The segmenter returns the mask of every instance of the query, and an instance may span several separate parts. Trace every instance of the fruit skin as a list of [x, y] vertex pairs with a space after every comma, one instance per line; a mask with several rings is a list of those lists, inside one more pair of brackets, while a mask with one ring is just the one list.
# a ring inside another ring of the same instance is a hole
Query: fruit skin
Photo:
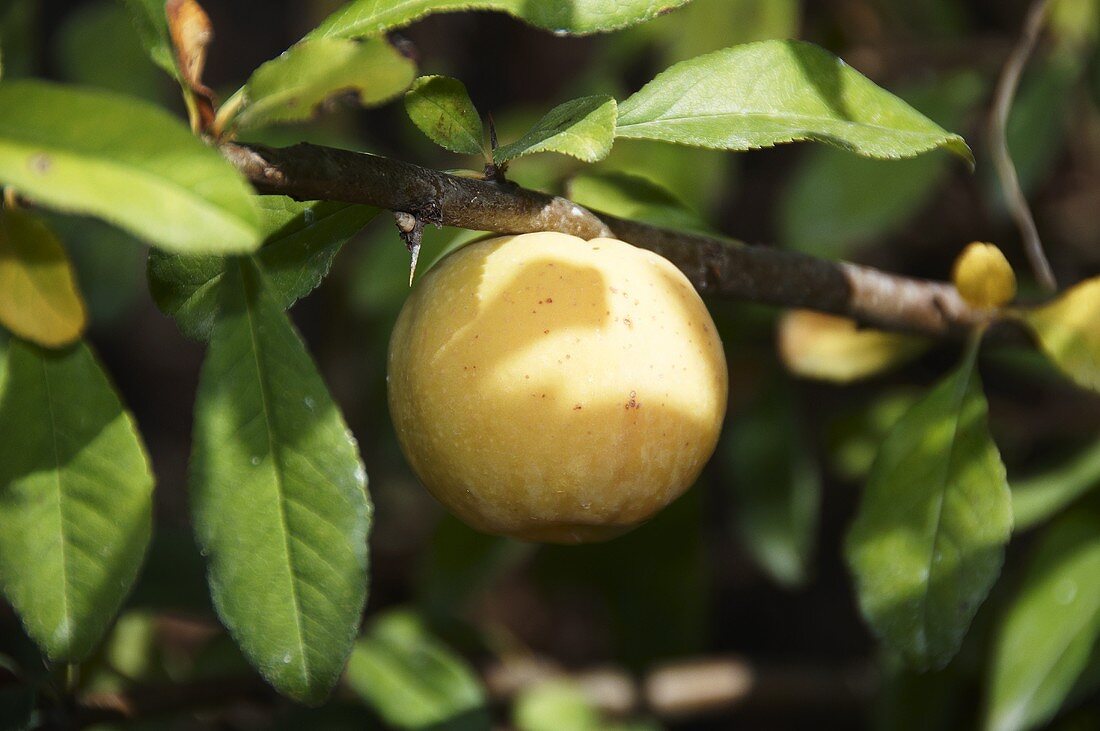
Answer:
[[488, 239], [459, 249], [434, 266], [421, 280], [406, 302], [391, 336], [388, 369], [390, 411], [401, 446], [416, 474], [436, 498], [467, 523], [483, 531], [534, 541], [575, 543], [612, 538], [650, 518], [691, 486], [716, 446], [726, 406], [728, 382], [723, 349], [711, 317], [685, 276], [659, 255], [613, 239], [584, 240], [560, 233], [537, 233]]

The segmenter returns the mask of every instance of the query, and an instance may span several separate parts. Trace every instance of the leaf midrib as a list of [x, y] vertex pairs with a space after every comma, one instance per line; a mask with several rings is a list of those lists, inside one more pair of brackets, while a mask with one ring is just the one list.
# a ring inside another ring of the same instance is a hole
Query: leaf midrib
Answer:
[[629, 122], [616, 125], [616, 135], [618, 130], [643, 127], [660, 123], [690, 121], [713, 118], [742, 117], [761, 118], [780, 122], [788, 120], [823, 122], [851, 127], [866, 128], [915, 137], [938, 137], [946, 141], [953, 139], [954, 135], [945, 131], [941, 132], [909, 130], [879, 124], [797, 113], [783, 114], [771, 112], [739, 111], [687, 114], [672, 116], [659, 116], [640, 122]]
[[936, 548], [939, 543], [943, 520], [944, 505], [949, 487], [948, 480], [955, 458], [963, 405], [968, 391], [975, 365], [972, 360], [968, 365], [969, 369], [965, 378], [961, 378], [953, 396], [953, 412], [954, 416], [949, 449], [942, 476], [938, 482], [943, 486], [938, 490], [937, 511], [927, 561], [928, 571], [921, 598], [921, 627], [927, 653], [931, 653], [928, 613], [929, 599], [935, 568], [935, 560]]
[[71, 642], [72, 624], [73, 620], [69, 597], [70, 583], [70, 570], [66, 548], [68, 541], [66, 534], [66, 518], [63, 497], [64, 490], [61, 472], [61, 460], [57, 437], [58, 431], [49, 376], [49, 369], [45, 359], [39, 358], [42, 367], [43, 383], [46, 394], [47, 410], [49, 415], [51, 444], [54, 457], [54, 474], [56, 479], [59, 543], [62, 583], [61, 600], [66, 642]]
[[[300, 600], [294, 574], [292, 552], [289, 537], [289, 525], [285, 501], [286, 501], [279, 453], [276, 448], [269, 404], [269, 387], [261, 363], [258, 332], [253, 315], [253, 307], [245, 291], [245, 309], [258, 381], [269, 452], [273, 461], [274, 482], [278, 496], [277, 502], [282, 530], [281, 534], [288, 570], [289, 595], [292, 603], [296, 637], [302, 671], [302, 681], [309, 685], [309, 661], [305, 651], [304, 636], [301, 618]], [[242, 272], [242, 285], [244, 285], [243, 269]]]

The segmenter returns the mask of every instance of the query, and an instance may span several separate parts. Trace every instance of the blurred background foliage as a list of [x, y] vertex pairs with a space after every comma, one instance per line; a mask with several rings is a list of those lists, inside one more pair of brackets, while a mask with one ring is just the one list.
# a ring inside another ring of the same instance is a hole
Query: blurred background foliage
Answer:
[[[1025, 593], [1028, 572], [1065, 571], [1072, 582], [1084, 568], [1064, 565], [1060, 544], [1098, 540], [1100, 501], [1088, 491], [1100, 483], [1100, 399], [1073, 388], [1038, 357], [991, 347], [982, 359], [993, 429], [1018, 495], [1037, 503], [1010, 547], [1003, 578], [979, 614], [960, 656], [942, 671], [916, 676], [877, 652], [855, 604], [839, 546], [879, 440], [908, 404], [958, 357], [958, 347], [942, 344], [895, 372], [845, 387], [796, 380], [783, 373], [775, 354], [773, 309], [709, 300], [727, 349], [731, 376], [730, 412], [719, 451], [695, 489], [649, 524], [607, 545], [539, 547], [479, 535], [443, 513], [404, 465], [385, 411], [385, 355], [389, 332], [407, 292], [408, 257], [390, 220], [382, 215], [345, 248], [325, 283], [292, 313], [361, 446], [376, 507], [370, 595], [365, 628], [336, 699], [320, 710], [300, 709], [253, 686], [251, 672], [215, 621], [187, 519], [185, 487], [193, 402], [202, 352], [153, 307], [143, 278], [146, 249], [126, 234], [94, 220], [55, 217], [50, 221], [71, 252], [91, 313], [92, 337], [147, 439], [158, 480], [155, 540], [139, 584], [103, 649], [75, 682], [94, 691], [214, 678], [243, 685], [241, 702], [217, 712], [152, 723], [147, 728], [485, 728], [490, 717], [520, 729], [791, 728], [975, 728], [992, 692], [991, 667], [1013, 652], [1032, 652], [1059, 639], [1055, 619]], [[497, 14], [435, 15], [400, 32], [416, 51], [422, 73], [461, 78], [478, 108], [491, 114], [503, 145], [556, 103], [585, 94], [625, 95], [675, 61], [735, 44], [770, 38], [800, 38], [819, 43], [969, 142], [979, 158], [975, 175], [941, 151], [904, 161], [869, 160], [817, 145], [732, 154], [624, 139], [596, 166], [547, 154], [515, 161], [508, 175], [525, 186], [569, 194], [597, 209], [942, 279], [966, 241], [996, 241], [1022, 273], [1024, 258], [989, 163], [986, 128], [991, 90], [1027, 7], [1018, 0], [695, 0], [690, 6], [632, 30], [590, 38], [558, 38]], [[1025, 74], [1008, 129], [1009, 143], [1060, 281], [1069, 283], [1100, 272], [1100, 72], [1096, 0], [1058, 0], [1048, 33]], [[6, 79], [31, 74], [119, 91], [183, 109], [170, 81], [147, 61], [122, 5], [106, 0], [0, 0], [0, 42]], [[207, 0], [216, 33], [206, 79], [225, 95], [255, 67], [285, 49], [336, 6], [336, 0]], [[617, 715], [616, 685], [598, 678], [639, 678], [668, 662], [724, 656], [743, 658], [756, 672], [756, 683], [735, 707], [657, 719]], [[383, 154], [445, 169], [481, 167], [479, 161], [442, 152], [415, 130], [399, 103], [368, 111], [336, 108], [315, 122], [267, 130], [252, 139], [279, 145], [305, 140]], [[0, 606], [0, 719], [21, 717], [30, 701], [4, 678], [47, 672], [9, 609]], [[1100, 660], [1086, 649], [1070, 701], [1053, 722], [1058, 729], [1095, 728], [1100, 722]], [[998, 627], [1038, 612], [1029, 648], [998, 647]], [[428, 229], [421, 268], [467, 232]], [[1071, 501], [1076, 506], [1050, 528], [1039, 524]], [[1058, 709], [1037, 712], [1011, 729], [1042, 722]], [[1024, 279], [1024, 299], [1037, 296]]]

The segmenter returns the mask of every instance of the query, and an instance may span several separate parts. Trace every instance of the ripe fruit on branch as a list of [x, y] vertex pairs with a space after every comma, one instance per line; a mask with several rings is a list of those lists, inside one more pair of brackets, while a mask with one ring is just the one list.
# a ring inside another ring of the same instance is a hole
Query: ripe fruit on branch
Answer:
[[651, 517], [692, 485], [716, 445], [726, 407], [727, 371], [721, 343], [708, 311], [684, 275], [663, 257], [614, 239], [585, 240], [556, 232], [493, 238], [463, 247], [441, 261], [423, 277], [406, 302], [392, 334], [388, 365], [390, 410], [402, 449], [419, 478], [438, 500], [476, 529], [528, 540], [573, 543], [613, 538]]

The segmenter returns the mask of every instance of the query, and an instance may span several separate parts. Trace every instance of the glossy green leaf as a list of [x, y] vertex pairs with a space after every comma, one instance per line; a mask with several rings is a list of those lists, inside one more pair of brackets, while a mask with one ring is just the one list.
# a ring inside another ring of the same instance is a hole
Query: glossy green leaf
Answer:
[[1092, 489], [1100, 486], [1100, 441], [1084, 449], [1058, 466], [1025, 479], [1013, 480], [1011, 484], [1015, 527], [1017, 531], [1032, 527], [1052, 516]]
[[[255, 257], [267, 276], [268, 287], [275, 300], [286, 309], [317, 287], [330, 270], [333, 260], [346, 241], [366, 225], [378, 213], [376, 208], [335, 202], [297, 202], [282, 196], [259, 196], [257, 200], [265, 242]], [[149, 256], [148, 273], [150, 290], [158, 307], [174, 319], [182, 332], [188, 337], [199, 340], [208, 340], [218, 312], [218, 286], [224, 273], [227, 259], [219, 256], [189, 256], [152, 251]]]
[[405, 108], [410, 118], [417, 127], [436, 144], [452, 152], [471, 155], [480, 155], [484, 148], [484, 131], [480, 116], [461, 81], [445, 76], [427, 76], [417, 79], [405, 96]]
[[0, 588], [22, 619], [28, 633], [52, 660], [76, 662], [88, 656], [102, 637], [134, 581], [151, 534], [153, 478], [147, 456], [131, 416], [123, 408], [108, 379], [87, 346], [79, 344], [60, 352], [48, 352], [14, 339], [8, 345], [0, 417], [0, 531]]
[[252, 664], [281, 692], [305, 703], [320, 703], [336, 683], [356, 635], [366, 595], [367, 543], [371, 511], [365, 490], [366, 475], [353, 438], [294, 328], [264, 281], [264, 274], [248, 259], [234, 260], [222, 280], [220, 310], [201, 375], [196, 407], [190, 489], [197, 540], [208, 559], [208, 577], [216, 611]]
[[260, 244], [257, 217], [249, 187], [237, 171], [215, 151], [194, 137], [182, 122], [157, 107], [118, 95], [36, 81], [0, 82], [0, 181], [39, 204], [73, 213], [91, 214], [109, 221], [163, 249], [188, 253], [225, 253], [250, 251]]
[[[872, 160], [824, 146], [811, 151], [785, 188], [778, 207], [780, 239], [786, 246], [817, 255], [838, 258], [848, 257], [859, 246], [870, 243], [902, 226], [923, 208], [951, 169], [947, 156], [934, 154], [903, 160]], [[987, 85], [979, 74], [964, 72], [907, 90], [899, 95], [931, 119], [947, 128], [956, 128], [963, 122], [968, 111], [981, 101]]]
[[391, 29], [407, 25], [431, 13], [477, 10], [492, 10], [506, 13], [537, 27], [560, 34], [586, 34], [615, 30], [643, 22], [685, 4], [690, 0], [617, 0], [613, 4], [603, 0], [496, 0], [403, 0], [399, 2], [380, 2], [376, 0], [353, 0], [334, 12], [309, 37], [358, 37], [378, 35]]
[[615, 137], [652, 139], [682, 144], [729, 150], [749, 150], [802, 140], [817, 140], [870, 157], [890, 159], [910, 157], [942, 146], [972, 163], [972, 154], [960, 136], [948, 132], [823, 49], [808, 43], [793, 41], [764, 41], [729, 48], [674, 65], [621, 104]]
[[616, 102], [610, 96], [590, 96], [563, 103], [550, 111], [517, 141], [499, 148], [493, 152], [494, 161], [505, 162], [521, 156], [542, 152], [555, 152], [572, 156], [586, 162], [595, 162], [607, 156], [613, 144], [616, 114]]
[[351, 689], [392, 726], [410, 729], [443, 728], [489, 728], [485, 694], [473, 669], [460, 657], [433, 636], [416, 615], [405, 611], [391, 611], [375, 620], [363, 638], [357, 641], [348, 663], [346, 679]]
[[169, 34], [164, 0], [122, 0], [130, 12], [135, 29], [146, 51], [151, 59], [174, 78], [181, 81], [181, 76], [176, 63]]
[[375, 106], [394, 98], [407, 89], [415, 77], [415, 63], [404, 55], [385, 39], [371, 39], [361, 42], [335, 38], [302, 41], [278, 57], [260, 66], [252, 75], [243, 89], [243, 102], [230, 125], [242, 130], [254, 129], [274, 124], [308, 120], [333, 97], [353, 95], [359, 105], [366, 107]]
[[1093, 390], [1100, 390], [1100, 277], [1095, 277], [1078, 284], [1063, 293], [1055, 300], [1044, 306], [1019, 312], [1019, 316], [1034, 332], [1042, 349], [1061, 371], [1081, 387]]
[[21, 337], [47, 347], [58, 347], [70, 344], [79, 338], [86, 325], [86, 309], [75, 279], [73, 268], [64, 248], [51, 230], [39, 218], [19, 209], [0, 209], [0, 325]]
[[918, 669], [942, 667], [955, 655], [975, 613], [999, 574], [1012, 523], [1011, 498], [999, 453], [988, 432], [987, 406], [975, 367], [976, 345], [972, 346], [962, 366], [938, 384], [897, 422], [880, 448], [846, 544], [846, 557], [855, 579], [860, 606], [873, 631]]
[[712, 234], [713, 231], [697, 213], [689, 208], [670, 191], [645, 177], [623, 172], [607, 172], [603, 173], [581, 173], [570, 180], [567, 192], [569, 199], [587, 208], [626, 219], [640, 221], [662, 227], [693, 232]]
[[991, 731], [1017, 731], [1041, 726], [1057, 712], [1088, 663], [1100, 630], [1100, 584], [1096, 579], [1100, 572], [1100, 518], [1090, 512], [1078, 511], [1064, 516], [1044, 535], [1017, 596], [1009, 608], [997, 635], [989, 679], [989, 694], [985, 727]]
[[808, 576], [816, 540], [821, 498], [820, 474], [798, 425], [796, 406], [785, 389], [777, 382], [755, 401], [728, 430], [724, 456], [729, 472], [728, 483], [737, 500], [733, 511], [739, 536], [753, 558], [776, 581], [787, 588], [803, 585]]

